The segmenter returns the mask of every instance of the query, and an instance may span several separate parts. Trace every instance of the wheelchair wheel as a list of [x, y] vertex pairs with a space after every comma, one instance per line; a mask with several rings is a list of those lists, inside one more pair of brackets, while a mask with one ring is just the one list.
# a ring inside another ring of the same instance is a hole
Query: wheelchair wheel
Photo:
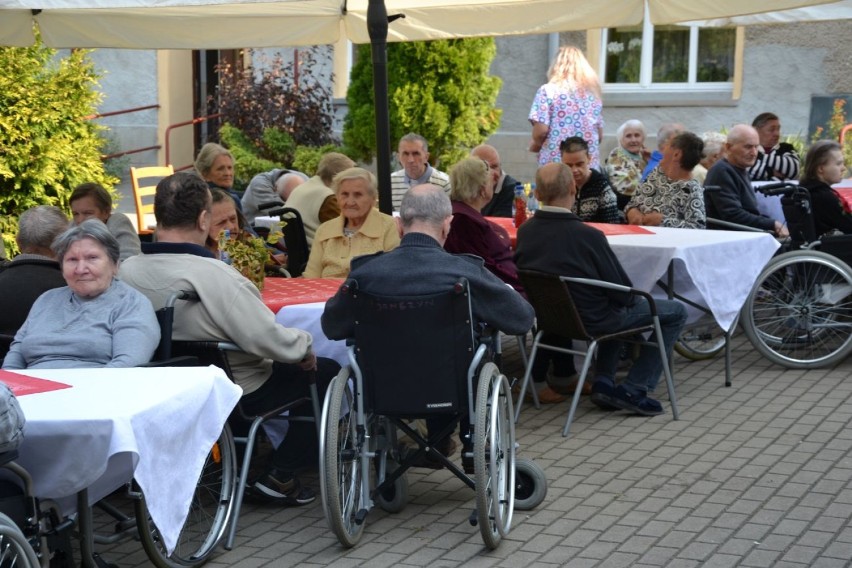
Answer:
[[744, 330], [750, 341], [760, 353], [774, 363], [790, 368], [811, 368], [831, 366], [840, 362], [852, 351], [852, 268], [835, 257], [818, 251], [794, 251], [774, 258], [762, 271], [746, 301], [742, 313]]
[[0, 512], [0, 565], [4, 568], [40, 568], [40, 563], [38, 557], [30, 544], [20, 529], [11, 518]]
[[[675, 351], [685, 358], [694, 361], [704, 360], [713, 358], [723, 351], [725, 343], [725, 334], [712, 317], [712, 316], [702, 318], [693, 325], [687, 325], [674, 345]], [[731, 326], [736, 326], [736, 320]]]
[[514, 505], [515, 477], [515, 455], [513, 411], [510, 388], [507, 380], [493, 363], [486, 363], [480, 374], [477, 388], [474, 448], [474, 465], [478, 522], [483, 540], [489, 549], [495, 549], [510, 529]]
[[[152, 564], [160, 568], [175, 568], [191, 566], [199, 566], [207, 561], [223, 538], [230, 521], [236, 488], [237, 467], [233, 435], [227, 423], [207, 457], [197, 484], [186, 522], [182, 529], [173, 553], [168, 555], [160, 534], [149, 516], [144, 496], [134, 501], [135, 516], [142, 544]], [[139, 490], [134, 481], [135, 490]]]
[[320, 458], [320, 484], [325, 513], [330, 526], [340, 542], [346, 547], [351, 548], [359, 541], [364, 527], [363, 520], [356, 520], [356, 515], [363, 509], [369, 509], [369, 503], [363, 502], [364, 498], [360, 442], [356, 426], [357, 412], [355, 399], [348, 385], [349, 368], [345, 366], [330, 384], [323, 408]]
[[542, 468], [531, 459], [518, 457], [515, 461], [515, 492], [514, 505], [517, 510], [529, 510], [533, 509], [542, 503], [546, 496], [547, 490], [547, 481], [546, 476]]
[[[393, 486], [379, 493], [375, 501], [381, 509], [389, 513], [398, 513], [404, 510], [408, 502], [409, 488], [406, 475], [404, 474], [394, 482]], [[396, 470], [398, 466], [397, 462], [385, 457], [386, 473], [389, 474]]]

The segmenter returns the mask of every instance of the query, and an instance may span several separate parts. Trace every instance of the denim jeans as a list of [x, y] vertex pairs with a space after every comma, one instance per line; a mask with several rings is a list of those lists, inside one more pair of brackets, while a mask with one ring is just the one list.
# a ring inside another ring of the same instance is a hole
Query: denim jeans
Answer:
[[[658, 383], [663, 369], [658, 346], [642, 346], [638, 358], [631, 367], [626, 380], [627, 384], [651, 394]], [[670, 358], [673, 346], [680, 334], [687, 317], [687, 312], [681, 303], [671, 300], [656, 300], [656, 306], [662, 332], [666, 356]], [[600, 343], [597, 354], [596, 375], [614, 379], [623, 341], [609, 341]], [[640, 298], [635, 304], [627, 308], [623, 314], [619, 327], [608, 331], [613, 332], [640, 326], [651, 323], [651, 316], [649, 304], [644, 298]]]

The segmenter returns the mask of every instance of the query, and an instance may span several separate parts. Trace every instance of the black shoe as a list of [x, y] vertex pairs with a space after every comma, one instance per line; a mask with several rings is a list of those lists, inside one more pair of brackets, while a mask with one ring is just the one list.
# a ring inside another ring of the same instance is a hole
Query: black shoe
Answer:
[[252, 487], [259, 494], [286, 505], [292, 505], [296, 506], [308, 504], [312, 502], [316, 499], [316, 495], [314, 491], [306, 487], [302, 487], [298, 479], [294, 474], [281, 471], [273, 468], [254, 483]]
[[612, 403], [619, 408], [644, 416], [656, 416], [664, 413], [661, 403], [653, 399], [648, 397], [645, 391], [639, 391], [637, 395], [626, 389], [624, 385], [619, 385], [613, 390]]
[[615, 388], [615, 384], [611, 379], [602, 376], [596, 378], [592, 386], [591, 395], [591, 401], [602, 410], [612, 411], [620, 408], [613, 402], [613, 395]]

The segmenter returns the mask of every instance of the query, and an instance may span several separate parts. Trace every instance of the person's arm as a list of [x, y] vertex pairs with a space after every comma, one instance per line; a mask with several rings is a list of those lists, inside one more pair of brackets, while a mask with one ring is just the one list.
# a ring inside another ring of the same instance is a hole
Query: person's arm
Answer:
[[109, 317], [112, 324], [112, 357], [105, 367], [114, 368], [134, 367], [150, 361], [160, 340], [160, 328], [151, 302], [140, 292], [127, 286], [126, 293], [121, 296]]
[[533, 120], [532, 125], [532, 138], [529, 147], [529, 152], [539, 152], [546, 141], [550, 129], [548, 125]]
[[720, 220], [753, 227], [769, 231], [775, 231], [777, 227], [773, 219], [745, 210], [737, 188], [741, 186], [730, 169], [714, 168], [708, 174], [705, 183], [705, 188], [712, 187], [717, 189], [705, 189], [704, 197], [705, 203], [710, 203], [718, 216]]
[[315, 238], [310, 252], [308, 261], [305, 269], [303, 272], [302, 277], [307, 278], [319, 278], [322, 273], [322, 265], [324, 254], [324, 241]]
[[29, 320], [28, 318], [17, 332], [8, 352], [3, 360], [2, 368], [11, 370], [20, 369], [26, 369], [27, 365], [26, 361], [21, 351], [21, 343], [25, 338], [28, 332], [28, 324]]
[[706, 228], [706, 217], [703, 198], [700, 185], [696, 183], [690, 185], [690, 191], [683, 210], [680, 215], [674, 216], [666, 216], [662, 222], [662, 226], [676, 228], [702, 229]]
[[781, 143], [778, 148], [774, 149], [765, 156], [765, 165], [771, 176], [780, 180], [797, 179], [799, 174], [800, 162], [799, 157], [792, 145], [788, 143]]
[[625, 221], [623, 213], [618, 209], [616, 196], [614, 191], [609, 184], [605, 184], [600, 193], [598, 200], [598, 217], [603, 223], [618, 224], [623, 224]]
[[332, 194], [324, 200], [319, 210], [318, 216], [320, 224], [340, 216], [340, 207], [336, 196]]

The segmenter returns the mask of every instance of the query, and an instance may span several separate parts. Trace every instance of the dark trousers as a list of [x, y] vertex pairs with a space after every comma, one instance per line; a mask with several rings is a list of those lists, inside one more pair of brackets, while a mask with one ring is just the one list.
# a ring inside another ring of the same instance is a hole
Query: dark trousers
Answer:
[[[300, 398], [309, 398], [309, 372], [303, 371], [298, 365], [274, 362], [271, 376], [259, 389], [242, 397], [241, 401], [245, 412], [249, 414], [259, 414]], [[272, 466], [280, 470], [293, 471], [318, 467], [319, 452], [318, 439], [316, 426], [313, 422], [291, 421], [285, 438], [273, 455]], [[340, 372], [340, 365], [334, 360], [318, 357], [316, 374], [315, 378], [321, 407], [330, 381]], [[308, 401], [288, 411], [290, 416], [313, 416], [312, 404]]]
[[[547, 371], [551, 361], [553, 364], [553, 375], [557, 377], [567, 377], [576, 374], [573, 355], [544, 349], [539, 349], [537, 353], [532, 369], [532, 378], [534, 382], [542, 382], [546, 380]], [[542, 335], [542, 343], [563, 347], [568, 349], [572, 349], [572, 340], [556, 335], [546, 333]]]

